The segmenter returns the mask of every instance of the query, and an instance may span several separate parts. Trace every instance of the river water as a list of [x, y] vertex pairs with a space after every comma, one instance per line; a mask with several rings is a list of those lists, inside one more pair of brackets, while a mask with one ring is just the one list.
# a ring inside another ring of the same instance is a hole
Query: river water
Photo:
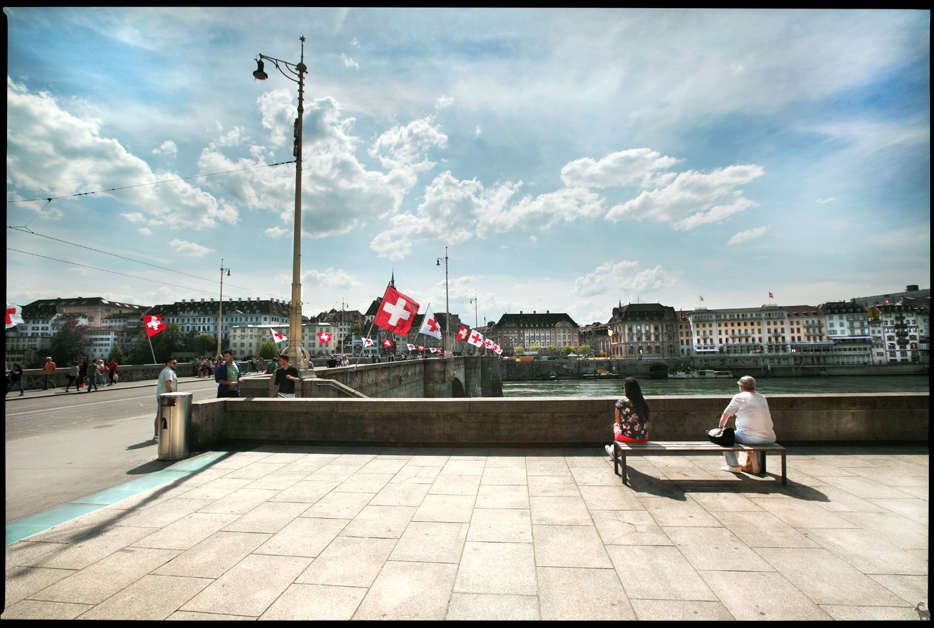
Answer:
[[[927, 376], [891, 376], [844, 376], [803, 378], [781, 377], [757, 379], [757, 390], [767, 396], [771, 394], [862, 393], [885, 392], [920, 392], [929, 393], [930, 381]], [[623, 378], [608, 379], [594, 379], [503, 382], [503, 397], [618, 397], [623, 395]], [[674, 396], [733, 395], [739, 391], [735, 378], [706, 380], [698, 379], [666, 379], [662, 380], [644, 379], [638, 380], [644, 396]]]

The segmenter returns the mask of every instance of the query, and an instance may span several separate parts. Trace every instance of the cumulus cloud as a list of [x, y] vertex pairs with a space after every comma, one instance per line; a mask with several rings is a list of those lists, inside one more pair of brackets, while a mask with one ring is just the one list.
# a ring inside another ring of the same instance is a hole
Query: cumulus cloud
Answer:
[[762, 236], [771, 226], [764, 226], [740, 232], [731, 237], [727, 244], [730, 245], [741, 243]]
[[176, 156], [178, 151], [177, 146], [174, 142], [170, 140], [166, 140], [157, 148], [152, 150], [152, 154], [160, 154], [168, 156]]
[[416, 120], [404, 126], [396, 126], [380, 135], [369, 150], [370, 155], [379, 159], [384, 168], [395, 169], [405, 166], [416, 164], [422, 169], [428, 169], [435, 164], [426, 160], [419, 162], [424, 154], [433, 146], [444, 147], [447, 143], [447, 137], [438, 126], [432, 126], [432, 117]]
[[339, 289], [355, 288], [362, 285], [357, 279], [342, 269], [335, 270], [331, 267], [324, 271], [310, 270], [302, 273], [302, 285], [305, 287], [317, 287]]
[[441, 109], [453, 104], [455, 98], [446, 96], [442, 96], [437, 99], [435, 106], [436, 109]]
[[290, 233], [290, 231], [286, 229], [279, 227], [273, 227], [265, 230], [264, 233], [266, 236], [276, 238]]
[[351, 67], [355, 69], [355, 70], [359, 70], [359, 64], [353, 60], [353, 58], [348, 57], [343, 53], [341, 53], [341, 59], [346, 67]]
[[671, 222], [674, 229], [692, 229], [702, 224], [720, 221], [731, 215], [758, 204], [743, 197], [737, 186], [743, 185], [764, 174], [764, 170], [756, 165], [739, 165], [715, 170], [708, 175], [691, 170], [678, 174], [670, 184], [651, 190], [644, 190], [637, 197], [610, 209], [605, 218], [616, 221], [628, 218], [639, 220], [649, 218], [657, 222]]
[[574, 293], [579, 296], [585, 297], [605, 294], [616, 295], [623, 293], [638, 294], [655, 291], [675, 285], [676, 279], [658, 265], [652, 269], [638, 270], [639, 262], [624, 260], [618, 263], [611, 261], [598, 267], [593, 271], [575, 281]]
[[203, 257], [210, 253], [216, 252], [217, 251], [194, 243], [181, 240], [176, 238], [169, 242], [168, 245], [174, 249], [176, 254], [185, 257]]
[[583, 158], [570, 162], [563, 167], [561, 173], [562, 180], [566, 186], [597, 187], [624, 186], [642, 182], [644, 187], [650, 182], [655, 171], [668, 168], [682, 160], [666, 156], [648, 148], [636, 148], [613, 153], [598, 161], [591, 158]]
[[101, 193], [123, 202], [138, 206], [142, 211], [138, 214], [159, 220], [161, 225], [198, 230], [217, 226], [218, 221], [236, 222], [236, 214], [221, 206], [213, 196], [185, 181], [148, 186], [139, 184], [153, 183], [171, 177], [172, 173], [153, 171], [146, 162], [135, 156], [116, 140], [100, 136], [101, 120], [73, 115], [62, 108], [54, 97], [44, 92], [32, 93], [8, 77], [7, 178], [12, 185], [50, 196], [63, 196], [76, 193], [134, 186], [140, 187]]
[[144, 228], [140, 228], [139, 227], [138, 232], [142, 235], [148, 236], [153, 234], [152, 233], [150, 229], [146, 227], [142, 227]]

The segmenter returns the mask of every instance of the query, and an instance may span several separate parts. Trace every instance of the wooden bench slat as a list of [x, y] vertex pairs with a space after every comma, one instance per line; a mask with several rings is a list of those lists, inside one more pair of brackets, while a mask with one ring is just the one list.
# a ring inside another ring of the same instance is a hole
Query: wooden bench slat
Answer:
[[756, 445], [747, 445], [736, 443], [732, 446], [726, 447], [707, 441], [665, 441], [638, 443], [626, 443], [614, 441], [613, 457], [614, 461], [614, 473], [619, 474], [617, 470], [619, 463], [622, 462], [622, 480], [625, 485], [626, 478], [626, 458], [628, 454], [643, 455], [657, 455], [695, 453], [701, 454], [731, 451], [740, 451], [763, 452], [762, 460], [763, 464], [762, 473], [765, 473], [765, 454], [769, 452], [780, 453], [782, 460], [782, 484], [786, 484], [786, 448], [778, 444]]

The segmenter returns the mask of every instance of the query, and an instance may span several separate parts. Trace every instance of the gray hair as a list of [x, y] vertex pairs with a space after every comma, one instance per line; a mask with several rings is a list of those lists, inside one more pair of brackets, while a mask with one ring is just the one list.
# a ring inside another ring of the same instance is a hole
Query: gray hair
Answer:
[[742, 376], [738, 382], [739, 385], [744, 389], [752, 391], [755, 391], [756, 387], [756, 381], [754, 377], [750, 376]]

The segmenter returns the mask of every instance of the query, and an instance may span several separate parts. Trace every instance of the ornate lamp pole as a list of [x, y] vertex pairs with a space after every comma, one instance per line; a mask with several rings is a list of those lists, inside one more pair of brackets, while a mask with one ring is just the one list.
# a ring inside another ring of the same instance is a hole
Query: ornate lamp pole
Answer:
[[450, 332], [451, 323], [449, 310], [448, 265], [448, 257], [447, 255], [448, 247], [445, 247], [445, 257], [437, 259], [436, 266], [440, 266], [440, 263], [443, 258], [445, 265], [445, 276], [446, 298], [446, 322], [445, 339], [446, 337], [445, 347], [442, 355], [446, 357], [444, 351], [451, 351]]
[[[264, 66], [263, 60], [271, 61], [283, 76], [299, 85], [298, 114], [294, 124], [294, 143], [293, 154], [296, 158], [296, 173], [293, 248], [293, 270], [289, 325], [288, 353], [292, 364], [299, 365], [302, 371], [308, 368], [307, 355], [302, 343], [302, 313], [300, 268], [301, 246], [302, 127], [303, 121], [303, 82], [307, 68], [303, 62], [303, 51], [305, 36], [300, 37], [302, 44], [301, 60], [298, 65], [260, 54], [256, 60], [258, 68], [253, 74], [256, 79], [264, 81], [269, 77], [263, 70]], [[298, 77], [293, 79], [289, 74]], [[283, 66], [289, 73], [283, 71]]]

